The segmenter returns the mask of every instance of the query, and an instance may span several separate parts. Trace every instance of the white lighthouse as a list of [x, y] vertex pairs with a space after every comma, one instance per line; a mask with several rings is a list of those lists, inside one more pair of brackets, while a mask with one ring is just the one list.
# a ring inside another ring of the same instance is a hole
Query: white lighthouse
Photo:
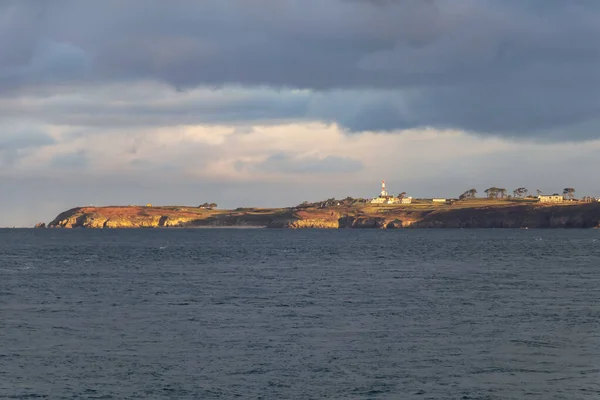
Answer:
[[385, 180], [381, 180], [381, 191], [380, 196], [371, 200], [371, 204], [385, 204], [410, 203], [410, 198], [401, 200], [397, 197], [390, 196], [386, 189], [386, 185]]
[[385, 180], [382, 180], [382, 184], [381, 188], [382, 188], [380, 197], [387, 197], [388, 195], [387, 190], [386, 192], [386, 187]]

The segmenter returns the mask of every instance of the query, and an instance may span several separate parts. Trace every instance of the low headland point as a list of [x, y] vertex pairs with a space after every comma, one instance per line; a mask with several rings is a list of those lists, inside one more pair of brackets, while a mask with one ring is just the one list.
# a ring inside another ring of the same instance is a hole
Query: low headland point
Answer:
[[[455, 198], [413, 198], [405, 192], [395, 195], [389, 193], [383, 180], [380, 195], [372, 198], [358, 198], [330, 199], [314, 202], [305, 201], [295, 207], [277, 208], [244, 207], [231, 210], [218, 209], [217, 204], [206, 202], [197, 206], [136, 206], [77, 207], [61, 213], [46, 226], [54, 228], [146, 228], [169, 227], [255, 227], [278, 228], [382, 228], [387, 229], [408, 228], [600, 228], [600, 200], [587, 195], [577, 200], [574, 188], [565, 188], [561, 193], [545, 194], [538, 190], [534, 196], [526, 187], [516, 188], [510, 195], [505, 188], [491, 187], [485, 190], [483, 197], [479, 197], [476, 189], [467, 190]], [[43, 222], [35, 227], [46, 227]]]

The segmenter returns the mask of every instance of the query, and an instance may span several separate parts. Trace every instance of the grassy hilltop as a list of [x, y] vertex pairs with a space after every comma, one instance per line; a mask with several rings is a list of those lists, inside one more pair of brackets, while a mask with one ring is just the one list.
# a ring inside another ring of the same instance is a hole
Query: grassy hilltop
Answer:
[[434, 228], [588, 228], [600, 226], [600, 203], [567, 202], [556, 204], [541, 203], [528, 199], [470, 199], [457, 201], [452, 204], [438, 203], [417, 199], [411, 204], [377, 204], [363, 203], [323, 205], [305, 205], [287, 208], [242, 208], [234, 210], [209, 209], [196, 207], [176, 206], [149, 207], [135, 206], [81, 207], [72, 209], [60, 214], [50, 223], [48, 227], [119, 228], [164, 227], [208, 227], [249, 226], [277, 228]]

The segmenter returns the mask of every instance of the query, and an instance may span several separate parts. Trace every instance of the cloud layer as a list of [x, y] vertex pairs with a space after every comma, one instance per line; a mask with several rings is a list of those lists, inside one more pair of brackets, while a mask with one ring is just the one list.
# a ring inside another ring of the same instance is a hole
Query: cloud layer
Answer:
[[[61, 0], [53, 2], [13, 0], [2, 4], [0, 22], [0, 90], [7, 96], [41, 91], [40, 85], [47, 85], [46, 92], [61, 92], [68, 85], [85, 86], [92, 94], [97, 86], [159, 81], [179, 90], [211, 88], [217, 91], [191, 107], [174, 109], [168, 104], [155, 104], [151, 110], [171, 122], [191, 117], [209, 123], [216, 119], [296, 118], [336, 122], [352, 131], [391, 131], [425, 126], [468, 130], [481, 134], [546, 137], [553, 139], [585, 139], [597, 136], [600, 101], [600, 3], [595, 1], [541, 0], [522, 1], [504, 0], [408, 0], [386, 1], [348, 0], [267, 0], [218, 2], [135, 0], [124, 3], [118, 0], [94, 1]], [[218, 91], [231, 86], [247, 88], [243, 99], [232, 90]], [[80, 105], [91, 115], [102, 103]], [[104, 114], [106, 121], [120, 116], [114, 107]], [[146, 109], [142, 106], [138, 111], [143, 119]], [[307, 91], [300, 98], [296, 89]], [[216, 104], [211, 103], [214, 97], [221, 97]]]

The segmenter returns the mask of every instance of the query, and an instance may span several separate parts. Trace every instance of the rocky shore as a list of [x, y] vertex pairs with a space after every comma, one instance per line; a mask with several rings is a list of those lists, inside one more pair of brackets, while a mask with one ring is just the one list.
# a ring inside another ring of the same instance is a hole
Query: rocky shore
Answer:
[[369, 228], [388, 229], [411, 228], [600, 228], [600, 203], [576, 203], [564, 205], [521, 204], [508, 202], [502, 204], [470, 206], [466, 204], [455, 206], [425, 207], [390, 207], [356, 206], [317, 208], [243, 209], [235, 210], [212, 210], [190, 207], [143, 207], [135, 206], [119, 207], [79, 207], [63, 212], [48, 224], [48, 228], [155, 228], [178, 227], [245, 227], [290, 228], [294, 229], [309, 228], [335, 229], [344, 228]]

